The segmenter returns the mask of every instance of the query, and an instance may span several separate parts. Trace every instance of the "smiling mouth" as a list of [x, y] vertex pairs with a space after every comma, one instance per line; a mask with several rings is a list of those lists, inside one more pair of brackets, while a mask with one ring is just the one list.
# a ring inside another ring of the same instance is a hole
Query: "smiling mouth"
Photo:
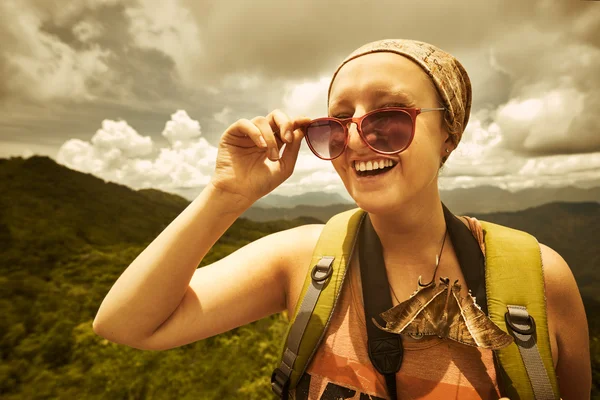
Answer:
[[370, 177], [375, 176], [383, 175], [390, 171], [391, 170], [396, 167], [397, 163], [391, 166], [387, 167], [370, 170], [361, 171], [357, 171], [357, 170], [353, 168], [354, 171], [356, 175], [360, 178]]

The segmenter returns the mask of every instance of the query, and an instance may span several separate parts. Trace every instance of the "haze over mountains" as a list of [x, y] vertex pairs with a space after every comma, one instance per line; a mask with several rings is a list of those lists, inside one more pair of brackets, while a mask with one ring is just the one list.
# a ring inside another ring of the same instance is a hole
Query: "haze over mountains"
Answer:
[[[480, 213], [511, 211], [522, 210], [555, 201], [568, 202], [600, 202], [600, 187], [582, 188], [572, 186], [556, 188], [532, 188], [514, 192], [493, 186], [479, 186], [472, 188], [445, 190], [440, 190], [440, 196], [442, 200], [453, 212], [463, 214], [475, 212]], [[332, 210], [345, 210], [356, 206], [347, 193], [342, 194], [318, 192], [308, 192], [301, 195], [293, 196], [286, 196], [275, 194], [268, 194], [253, 205], [252, 211], [244, 215], [249, 218], [259, 220], [269, 220], [278, 219], [307, 212], [319, 214], [313, 207], [334, 206]], [[199, 188], [178, 190], [190, 201], [194, 199], [202, 189]], [[290, 209], [288, 210], [264, 210], [269, 208]], [[307, 206], [295, 211], [291, 210], [299, 206]]]

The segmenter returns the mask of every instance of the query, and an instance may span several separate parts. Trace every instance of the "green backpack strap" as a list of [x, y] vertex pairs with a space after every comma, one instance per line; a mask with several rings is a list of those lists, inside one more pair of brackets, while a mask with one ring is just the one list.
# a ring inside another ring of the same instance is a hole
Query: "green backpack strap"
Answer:
[[540, 246], [536, 238], [528, 233], [488, 222], [480, 221], [483, 230], [486, 249], [486, 291], [489, 317], [499, 327], [514, 337], [516, 342], [505, 348], [495, 351], [500, 386], [505, 390], [503, 394], [512, 400], [521, 399], [559, 399], [559, 389], [552, 358], [547, 321], [544, 280]]
[[293, 318], [288, 327], [280, 353], [282, 356], [279, 363], [279, 367], [275, 369], [271, 377], [272, 390], [280, 398], [287, 399], [289, 390], [296, 387], [323, 338], [339, 296], [358, 235], [358, 229], [366, 213], [359, 207], [333, 216], [325, 225], [313, 253], [311, 261], [312, 269], [307, 276], [302, 290], [295, 308]]

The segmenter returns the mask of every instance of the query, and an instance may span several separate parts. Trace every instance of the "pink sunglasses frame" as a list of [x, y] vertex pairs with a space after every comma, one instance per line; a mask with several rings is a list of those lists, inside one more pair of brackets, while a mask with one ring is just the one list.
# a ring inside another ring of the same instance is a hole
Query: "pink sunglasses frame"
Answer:
[[[307, 134], [305, 134], [306, 141], [310, 149], [314, 155], [323, 160], [332, 160], [342, 155], [347, 147], [349, 134], [348, 129], [348, 125], [351, 123], [357, 123], [357, 130], [364, 143], [372, 150], [376, 153], [386, 155], [397, 154], [407, 149], [410, 145], [414, 137], [416, 125], [416, 117], [421, 113], [433, 111], [445, 111], [447, 108], [414, 108], [392, 107], [384, 108], [373, 110], [360, 117], [350, 118], [345, 118], [325, 117], [312, 120], [306, 125], [307, 129], [312, 124], [316, 122], [333, 121], [342, 125], [345, 135], [345, 141], [342, 151], [336, 157], [328, 158], [321, 157], [315, 150], [311, 144]], [[367, 141], [362, 130], [362, 121], [373, 114], [386, 111], [399, 111], [407, 114], [411, 117], [412, 125], [411, 136], [406, 146], [399, 150], [391, 152], [385, 152], [375, 149]]]

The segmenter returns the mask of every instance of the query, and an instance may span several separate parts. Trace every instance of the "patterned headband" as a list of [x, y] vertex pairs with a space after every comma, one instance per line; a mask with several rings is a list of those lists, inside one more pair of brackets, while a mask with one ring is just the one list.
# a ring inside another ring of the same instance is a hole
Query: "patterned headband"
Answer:
[[418, 64], [429, 76], [432, 80], [447, 109], [446, 118], [449, 124], [453, 143], [458, 145], [469, 119], [472, 97], [471, 82], [465, 69], [459, 61], [451, 55], [432, 45], [424, 42], [404, 39], [386, 39], [365, 44], [350, 54], [337, 68], [330, 82], [328, 94], [328, 105], [332, 84], [341, 67], [351, 60], [364, 55], [377, 52], [393, 52], [407, 57]]

